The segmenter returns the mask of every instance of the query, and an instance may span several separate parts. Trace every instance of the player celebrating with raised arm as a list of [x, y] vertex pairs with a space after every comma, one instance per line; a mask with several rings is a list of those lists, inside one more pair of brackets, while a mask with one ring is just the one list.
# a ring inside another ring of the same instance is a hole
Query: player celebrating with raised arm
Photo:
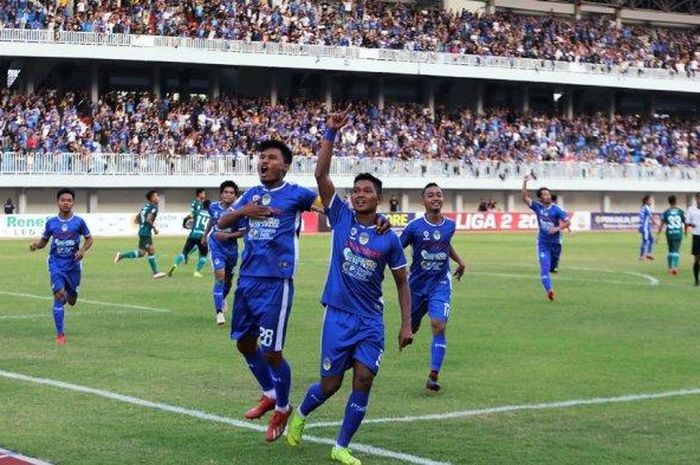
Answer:
[[220, 201], [212, 203], [208, 210], [211, 220], [204, 235], [201, 239], [202, 243], [208, 240], [209, 247], [211, 251], [215, 281], [212, 291], [213, 299], [216, 315], [216, 325], [225, 325], [225, 300], [231, 290], [234, 273], [238, 258], [238, 244], [237, 239], [244, 236], [238, 224], [233, 224], [227, 228], [220, 228], [216, 223], [223, 215], [232, 210], [233, 205], [238, 195], [239, 191], [237, 184], [230, 179], [220, 184]]
[[322, 404], [340, 388], [346, 370], [353, 368], [352, 392], [347, 402], [344, 419], [331, 454], [332, 459], [346, 465], [360, 465], [360, 461], [351, 455], [348, 446], [364, 417], [372, 385], [379, 368], [384, 347], [384, 333], [382, 287], [385, 267], [390, 266], [397, 287], [402, 321], [398, 337], [399, 350], [411, 343], [413, 336], [410, 324], [410, 294], [407, 277], [407, 264], [399, 238], [393, 231], [381, 236], [376, 230], [377, 208], [381, 198], [381, 181], [367, 173], [356, 176], [351, 200], [353, 209], [337, 194], [329, 174], [331, 161], [332, 145], [338, 131], [348, 120], [348, 111], [330, 116], [318, 159], [315, 174], [320, 195], [333, 230], [329, 271], [322, 302], [326, 309], [321, 340], [321, 381], [309, 387], [303, 402], [295, 413], [289, 428], [287, 442], [294, 447], [300, 443], [307, 416]]
[[441, 212], [444, 202], [442, 189], [435, 183], [428, 183], [422, 191], [422, 198], [425, 209], [425, 215], [408, 223], [400, 237], [403, 248], [411, 245], [413, 253], [409, 282], [411, 292], [412, 332], [416, 333], [425, 314], [429, 314], [433, 335], [431, 346], [431, 366], [426, 388], [437, 392], [441, 388], [438, 378], [446, 351], [446, 339], [445, 330], [450, 311], [452, 284], [452, 277], [450, 269], [450, 258], [458, 264], [454, 277], [460, 280], [465, 270], [465, 263], [450, 243], [456, 228], [455, 222], [443, 216]]
[[661, 234], [665, 228], [668, 247], [667, 261], [668, 273], [677, 276], [679, 269], [681, 243], [683, 238], [684, 232], [687, 234], [685, 214], [682, 209], [677, 207], [677, 199], [675, 195], [668, 196], [669, 208], [663, 212], [662, 218], [659, 224], [656, 241], [658, 243]]
[[645, 195], [642, 200], [642, 205], [640, 209], [639, 216], [640, 222], [638, 230], [642, 237], [641, 238], [640, 253], [639, 260], [643, 261], [650, 260], [654, 260], [653, 253], [654, 238], [653, 237], [653, 227], [656, 226], [656, 220], [653, 215], [654, 198], [650, 195]]
[[148, 254], [148, 262], [151, 269], [153, 278], [158, 279], [166, 276], [167, 274], [158, 270], [152, 235], [159, 233], [154, 223], [158, 214], [158, 206], [160, 199], [157, 191], [151, 190], [146, 193], [147, 202], [138, 214], [138, 220], [139, 224], [138, 233], [139, 240], [138, 249], [121, 252], [117, 252], [114, 258], [114, 263], [117, 264], [123, 259], [133, 259], [142, 257]]
[[567, 218], [567, 213], [557, 205], [552, 203], [550, 190], [545, 187], [538, 189], [536, 194], [538, 201], [533, 201], [528, 195], [527, 183], [532, 177], [528, 174], [523, 181], [521, 196], [523, 201], [535, 214], [537, 218], [539, 229], [537, 243], [537, 248], [540, 270], [541, 281], [549, 300], [553, 302], [555, 295], [552, 286], [550, 274], [552, 252], [561, 242], [561, 231], [569, 226], [570, 222]]
[[[56, 332], [56, 343], [62, 346], [65, 342], [64, 323], [64, 306], [66, 302], [73, 307], [77, 302], [82, 270], [82, 260], [85, 254], [93, 246], [93, 238], [84, 220], [72, 213], [75, 195], [74, 189], [65, 188], [58, 191], [56, 197], [59, 211], [57, 216], [51, 218], [46, 222], [44, 231], [41, 238], [31, 243], [29, 248], [32, 252], [45, 247], [51, 238], [51, 245], [48, 262], [48, 266], [54, 298], [53, 313]], [[81, 236], [86, 240], [80, 247]]]
[[292, 162], [292, 152], [286, 144], [275, 139], [260, 143], [257, 167], [261, 185], [250, 188], [240, 197], [233, 210], [222, 216], [217, 222], [222, 231], [237, 225], [240, 220], [247, 217], [247, 227], [238, 282], [234, 297], [231, 331], [231, 338], [237, 341], [237, 347], [263, 391], [258, 405], [246, 412], [245, 417], [249, 419], [261, 418], [268, 410], [275, 409], [268, 425], [266, 440], [270, 442], [279, 438], [283, 433], [292, 410], [289, 401], [291, 385], [291, 369], [282, 352], [294, 294], [293, 278], [297, 264], [301, 213], [310, 209], [318, 197], [315, 191], [284, 181]]

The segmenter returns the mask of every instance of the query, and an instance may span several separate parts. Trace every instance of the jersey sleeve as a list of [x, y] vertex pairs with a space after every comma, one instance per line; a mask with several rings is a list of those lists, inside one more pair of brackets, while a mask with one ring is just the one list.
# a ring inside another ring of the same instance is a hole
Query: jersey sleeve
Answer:
[[251, 198], [252, 198], [253, 193], [253, 189], [248, 189], [234, 202], [233, 207], [236, 211], [237, 210], [241, 208], [246, 204], [249, 203]]
[[412, 242], [413, 236], [413, 223], [409, 222], [403, 230], [400, 236], [400, 242], [403, 248], [405, 248]]
[[345, 217], [352, 216], [352, 211], [346, 203], [335, 193], [328, 208], [325, 209], [326, 214], [328, 217], [331, 227], [336, 227]]
[[300, 210], [305, 211], [309, 211], [316, 201], [319, 196], [316, 192], [307, 188], [300, 187]]
[[528, 207], [534, 212], [537, 214], [539, 214], [541, 210], [542, 205], [538, 202], [536, 201], [532, 201]]
[[559, 218], [561, 221], [566, 221], [569, 215], [569, 213], [565, 210], [560, 207], [556, 207], [558, 208], [558, 212]]
[[43, 229], [42, 235], [42, 239], [47, 240], [50, 238], [52, 233], [51, 228], [51, 222], [50, 220], [45, 223], [44, 231]]
[[83, 237], [90, 237], [91, 233], [85, 221], [81, 218], [81, 222], [79, 232]]
[[395, 232], [389, 232], [392, 236], [391, 241], [391, 248], [389, 252], [388, 260], [388, 264], [391, 269], [396, 270], [407, 266], [407, 261], [404, 253], [402, 244], [399, 238]]

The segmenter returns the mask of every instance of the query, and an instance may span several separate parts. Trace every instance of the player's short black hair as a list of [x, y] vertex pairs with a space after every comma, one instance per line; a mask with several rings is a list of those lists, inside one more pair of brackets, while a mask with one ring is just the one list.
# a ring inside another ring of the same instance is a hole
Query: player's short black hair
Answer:
[[222, 192], [227, 188], [233, 188], [236, 195], [237, 197], [239, 193], [239, 189], [238, 186], [234, 181], [230, 180], [226, 180], [220, 184], [220, 193], [224, 193]]
[[437, 187], [441, 189], [439, 185], [437, 183], [433, 182], [426, 184], [422, 191], [421, 196], [424, 196], [426, 191], [430, 188], [433, 187]]
[[645, 204], [650, 200], [652, 196], [649, 193], [642, 198], [642, 203]]
[[206, 210], [208, 209], [211, 204], [211, 201], [209, 199], [202, 201], [202, 208]]
[[206, 191], [206, 189], [204, 188], [197, 188], [196, 190], [196, 194], [194, 195], [198, 196], [202, 193]]
[[676, 195], [670, 195], [668, 198], [668, 202], [670, 205], [674, 205], [677, 203], [677, 199]]
[[536, 196], [539, 200], [541, 198], [544, 191], [549, 191], [551, 192], [549, 188], [545, 187], [540, 187], [536, 192]]
[[382, 196], [382, 181], [376, 177], [369, 173], [359, 173], [354, 179], [353, 185], [362, 180], [370, 181], [374, 186], [378, 196]]
[[73, 189], [69, 188], [63, 188], [59, 190], [58, 189], [56, 196], [56, 200], [58, 201], [63, 194], [70, 194], [73, 199], [75, 199], [75, 192]]
[[278, 149], [282, 154], [286, 163], [291, 164], [293, 156], [291, 149], [283, 142], [279, 140], [270, 139], [259, 143], [258, 147], [258, 151], [262, 152], [268, 149]]
[[149, 190], [146, 194], [145, 196], [148, 201], [152, 201], [151, 200], [153, 196], [159, 192], [156, 190]]

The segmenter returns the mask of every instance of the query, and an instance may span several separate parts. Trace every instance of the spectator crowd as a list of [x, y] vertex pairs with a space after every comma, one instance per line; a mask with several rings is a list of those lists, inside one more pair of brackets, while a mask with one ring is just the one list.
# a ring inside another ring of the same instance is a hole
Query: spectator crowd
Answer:
[[[252, 154], [258, 141], [276, 137], [287, 142], [298, 156], [313, 156], [319, 149], [328, 113], [323, 103], [311, 100], [290, 99], [273, 106], [268, 99], [225, 96], [212, 101], [155, 99], [148, 93], [107, 93], [95, 104], [77, 93], [43, 90], [28, 95], [4, 89], [0, 93], [0, 152], [31, 152], [114, 153], [182, 155]], [[507, 109], [491, 109], [481, 116], [470, 109], [447, 110], [438, 106], [434, 116], [423, 106], [412, 104], [387, 104], [384, 110], [363, 102], [354, 102], [350, 123], [341, 131], [337, 148], [338, 156], [440, 160], [526, 162], [549, 161], [588, 161], [602, 163], [642, 163], [666, 166], [698, 166], [700, 159], [700, 121], [663, 117], [617, 116], [613, 119], [599, 115], [578, 115], [571, 119], [553, 115], [515, 112]]]
[[598, 16], [575, 21], [571, 18], [517, 15], [509, 12], [478, 14], [465, 11], [456, 13], [444, 9], [423, 7], [404, 3], [390, 4], [379, 1], [338, 1], [283, 0], [272, 3], [266, 0], [73, 0], [6, 0], [0, 3], [0, 28], [39, 29], [110, 33], [125, 33], [270, 42], [350, 46], [493, 56], [520, 57], [616, 66], [623, 70], [629, 67], [664, 68], [671, 72], [695, 75], [700, 57], [697, 29], [672, 29], [626, 24], [619, 27], [611, 16]]

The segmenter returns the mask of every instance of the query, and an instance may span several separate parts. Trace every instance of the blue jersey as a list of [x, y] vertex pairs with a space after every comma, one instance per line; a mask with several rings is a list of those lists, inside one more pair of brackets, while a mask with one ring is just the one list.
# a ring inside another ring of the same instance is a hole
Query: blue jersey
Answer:
[[358, 222], [352, 209], [335, 194], [326, 213], [332, 228], [331, 257], [327, 280], [321, 302], [325, 306], [331, 306], [350, 313], [368, 316], [383, 316], [382, 284], [386, 265], [393, 270], [401, 268], [407, 265], [399, 237], [392, 231], [380, 235], [376, 231], [376, 227], [366, 227]]
[[457, 226], [454, 221], [444, 217], [441, 223], [436, 225], [431, 223], [424, 217], [420, 217], [409, 222], [403, 231], [400, 238], [403, 248], [411, 245], [413, 254], [409, 282], [412, 293], [427, 294], [441, 290], [451, 290], [450, 251], [450, 242]]
[[212, 241], [216, 242], [216, 244], [230, 252], [237, 252], [237, 240], [229, 240], [221, 242], [215, 239], [214, 232], [233, 232], [239, 230], [241, 226], [237, 223], [228, 228], [223, 229], [219, 228], [217, 223], [219, 219], [227, 213], [234, 211], [232, 206], [225, 207], [219, 202], [214, 202], [209, 205], [208, 211], [211, 218], [210, 220], [213, 224], [209, 239]]
[[639, 226], [639, 232], [649, 232], [651, 229], [651, 220], [653, 215], [653, 211], [650, 205], [645, 204], [641, 208], [639, 214], [640, 223]]
[[240, 276], [291, 279], [294, 274], [298, 260], [298, 244], [301, 225], [301, 213], [310, 209], [317, 197], [315, 191], [287, 182], [276, 188], [268, 189], [262, 185], [249, 188], [236, 202], [235, 208], [237, 209], [252, 201], [271, 208], [272, 212], [271, 216], [264, 218], [247, 218], [247, 230], [240, 268]]
[[88, 238], [91, 234], [84, 220], [74, 215], [68, 219], [64, 220], [56, 216], [49, 219], [46, 223], [42, 238], [46, 240], [51, 239], [51, 243], [49, 255], [49, 264], [65, 268], [70, 268], [80, 263], [74, 259], [75, 254], [80, 248], [81, 236]]
[[553, 203], [546, 207], [539, 202], [533, 201], [529, 207], [536, 214], [539, 228], [538, 239], [538, 243], [543, 244], [558, 244], [561, 240], [561, 233], [557, 232], [553, 234], [549, 233], [549, 230], [554, 227], [558, 227], [561, 222], [565, 221], [568, 216], [566, 212], [557, 205]]

